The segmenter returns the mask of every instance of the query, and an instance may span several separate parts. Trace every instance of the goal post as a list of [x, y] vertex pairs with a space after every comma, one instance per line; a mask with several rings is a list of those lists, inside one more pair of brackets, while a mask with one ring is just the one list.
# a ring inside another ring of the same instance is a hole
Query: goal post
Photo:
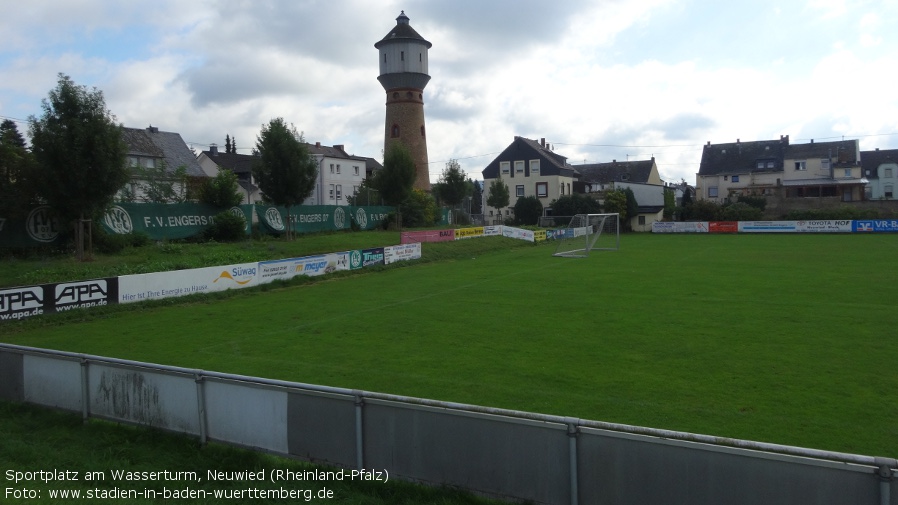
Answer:
[[579, 258], [588, 257], [591, 251], [598, 250], [615, 251], [619, 249], [620, 237], [619, 213], [607, 213], [605, 214], [578, 214], [572, 217], [567, 227], [555, 231], [555, 238], [557, 242], [556, 249], [553, 255], [560, 257], [574, 257]]

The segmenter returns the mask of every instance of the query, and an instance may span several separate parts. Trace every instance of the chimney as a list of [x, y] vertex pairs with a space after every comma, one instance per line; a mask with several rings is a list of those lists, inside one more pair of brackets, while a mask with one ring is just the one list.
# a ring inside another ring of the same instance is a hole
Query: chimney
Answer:
[[319, 148], [321, 147], [321, 143], [320, 142], [316, 142], [315, 146], [317, 147], [315, 148]]
[[814, 139], [810, 139], [810, 143], [813, 144], [814, 144]]
[[213, 156], [217, 156], [218, 154], [218, 148], [217, 144], [214, 143], [210, 145], [209, 150], [211, 155]]
[[338, 145], [337, 145], [332, 146], [336, 149], [345, 153], [344, 145], [340, 144]]
[[740, 139], [738, 138], [737, 137], [736, 143], [738, 144], [740, 143]]
[[546, 144], [545, 142], [545, 138], [541, 138], [540, 143], [543, 148], [545, 148]]
[[158, 127], [153, 127], [151, 124], [147, 129], [148, 132], [151, 133], [158, 133]]

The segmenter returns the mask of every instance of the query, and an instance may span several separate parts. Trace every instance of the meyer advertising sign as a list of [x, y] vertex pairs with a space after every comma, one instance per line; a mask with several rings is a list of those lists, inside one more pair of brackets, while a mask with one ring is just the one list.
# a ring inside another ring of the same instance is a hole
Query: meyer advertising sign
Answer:
[[343, 252], [305, 257], [259, 262], [259, 283], [267, 283], [277, 280], [287, 280], [300, 275], [311, 276], [317, 276], [336, 271], [350, 269], [351, 259], [354, 252]]
[[86, 308], [117, 303], [118, 289], [118, 278], [107, 278], [65, 283], [53, 283], [35, 286], [0, 289], [0, 321], [13, 320], [48, 313], [67, 311], [78, 308]]
[[853, 231], [862, 233], [879, 232], [898, 232], [898, 220], [858, 220], [853, 222]]

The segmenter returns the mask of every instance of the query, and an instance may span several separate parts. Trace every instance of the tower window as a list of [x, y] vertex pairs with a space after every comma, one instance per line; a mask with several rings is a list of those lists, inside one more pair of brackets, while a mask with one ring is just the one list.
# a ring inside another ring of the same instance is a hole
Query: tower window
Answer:
[[384, 59], [384, 63], [388, 62], [387, 61], [387, 56], [385, 52], [383, 55]]
[[404, 61], [404, 51], [401, 51], [401, 61]]
[[419, 62], [423, 62], [423, 57], [422, 53], [419, 53]]
[[398, 92], [394, 92], [393, 94], [393, 98], [396, 99], [400, 98], [399, 97], [399, 93]]
[[391, 132], [391, 137], [396, 138], [400, 136], [400, 130], [398, 125], [394, 124], [392, 127]]
[[424, 137], [425, 135], [425, 129], [423, 125], [422, 125], [420, 129], [421, 131], [421, 136]]
[[413, 96], [411, 92], [409, 91], [410, 92], [406, 92], [406, 97], [407, 99], [411, 99]]

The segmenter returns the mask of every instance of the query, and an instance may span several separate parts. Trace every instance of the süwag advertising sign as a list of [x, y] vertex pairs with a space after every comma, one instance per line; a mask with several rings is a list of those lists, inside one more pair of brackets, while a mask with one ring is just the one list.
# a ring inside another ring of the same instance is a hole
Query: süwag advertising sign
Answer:
[[119, 277], [119, 303], [129, 303], [194, 294], [215, 292], [258, 285], [259, 263], [245, 263], [232, 265], [143, 274], [129, 275]]

